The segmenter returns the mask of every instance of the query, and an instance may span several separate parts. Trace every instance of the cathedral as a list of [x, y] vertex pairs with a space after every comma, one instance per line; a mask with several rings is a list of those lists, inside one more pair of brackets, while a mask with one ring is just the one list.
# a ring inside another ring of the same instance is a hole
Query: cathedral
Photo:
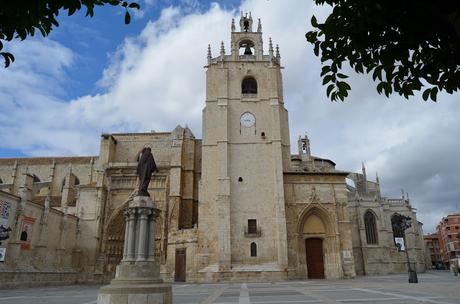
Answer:
[[[318, 279], [344, 279], [365, 275], [405, 272], [409, 262], [413, 269], [424, 272], [425, 266], [422, 225], [418, 220], [407, 195], [393, 199], [382, 196], [378, 176], [375, 182], [368, 179], [364, 165], [361, 173], [352, 173], [336, 169], [336, 162], [312, 155], [309, 137], [299, 136], [296, 154], [292, 154], [287, 110], [283, 94], [282, 65], [278, 45], [274, 47], [270, 38], [265, 53], [260, 19], [254, 23], [251, 14], [241, 14], [239, 25], [232, 21], [230, 49], [227, 53], [222, 42], [218, 56], [213, 56], [208, 46], [206, 72], [206, 98], [203, 111], [202, 139], [196, 138], [188, 127], [178, 126], [170, 132], [101, 134], [99, 156], [18, 158], [0, 159], [0, 201], [6, 211], [2, 224], [12, 229], [9, 239], [2, 241], [4, 260], [0, 262], [0, 273], [16, 273], [15, 278], [22, 272], [39, 280], [50, 280], [50, 273], [59, 274], [60, 278], [80, 282], [96, 282], [109, 281], [122, 257], [125, 226], [124, 211], [136, 188], [136, 154], [146, 145], [151, 146], [159, 171], [153, 175], [148, 191], [161, 212], [156, 224], [155, 255], [164, 280], [195, 282], [297, 280]], [[410, 216], [413, 226], [406, 231], [402, 250], [395, 240], [402, 237], [392, 223], [392, 216], [397, 213]]]

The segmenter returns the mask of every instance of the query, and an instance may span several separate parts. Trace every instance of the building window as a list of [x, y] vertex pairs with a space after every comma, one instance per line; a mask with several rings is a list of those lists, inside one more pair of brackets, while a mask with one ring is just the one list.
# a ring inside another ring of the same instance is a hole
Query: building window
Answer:
[[255, 219], [248, 219], [248, 234], [257, 234], [257, 220]]
[[366, 238], [367, 244], [377, 244], [378, 242], [377, 233], [376, 220], [374, 215], [371, 211], [367, 211], [364, 216], [364, 221], [366, 234]]
[[257, 94], [257, 81], [252, 77], [247, 77], [243, 79], [242, 84], [242, 94]]
[[257, 244], [254, 242], [252, 242], [250, 246], [251, 257], [256, 257], [257, 255]]

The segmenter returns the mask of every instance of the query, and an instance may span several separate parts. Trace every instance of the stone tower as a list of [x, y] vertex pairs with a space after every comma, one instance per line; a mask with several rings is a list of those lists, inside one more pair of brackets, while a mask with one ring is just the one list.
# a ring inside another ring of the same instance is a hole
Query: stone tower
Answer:
[[278, 45], [275, 52], [270, 38], [267, 55], [263, 50], [262, 27], [259, 18], [256, 32], [253, 29], [253, 20], [251, 14], [241, 14], [240, 27], [238, 32], [232, 19], [230, 54], [226, 54], [223, 41], [221, 45], [219, 56], [213, 57], [208, 46], [208, 56], [206, 88], [206, 104], [203, 113], [202, 175], [200, 187], [199, 215], [200, 219], [199, 232], [198, 268], [207, 273], [214, 272], [217, 277], [229, 271], [236, 279], [242, 271], [254, 270], [260, 273], [266, 272], [279, 277], [285, 276], [287, 265], [287, 245], [285, 203], [283, 183], [283, 171], [290, 167], [290, 148], [287, 110], [284, 107], [280, 57]]

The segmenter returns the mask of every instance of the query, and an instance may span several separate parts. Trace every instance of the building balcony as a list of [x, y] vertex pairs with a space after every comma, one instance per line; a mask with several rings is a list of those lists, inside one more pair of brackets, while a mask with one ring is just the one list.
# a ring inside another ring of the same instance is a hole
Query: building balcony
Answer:
[[262, 233], [261, 232], [261, 228], [259, 227], [257, 227], [256, 231], [248, 231], [248, 227], [245, 227], [244, 236], [247, 237], [261, 237]]

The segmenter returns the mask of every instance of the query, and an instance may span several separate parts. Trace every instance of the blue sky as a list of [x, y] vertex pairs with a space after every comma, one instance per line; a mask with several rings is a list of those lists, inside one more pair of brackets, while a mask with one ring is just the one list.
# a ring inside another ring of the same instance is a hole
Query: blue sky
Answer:
[[[101, 92], [101, 88], [94, 85], [101, 77], [103, 69], [107, 66], [109, 59], [126, 37], [138, 35], [146, 25], [148, 21], [158, 19], [163, 8], [173, 6], [180, 6], [184, 9], [184, 13], [209, 10], [211, 1], [157, 0], [144, 1], [142, 0], [138, 2], [141, 6], [141, 11], [131, 9], [132, 22], [128, 25], [124, 25], [124, 8], [110, 6], [96, 7], [94, 18], [85, 17], [86, 10], [82, 9], [70, 17], [63, 13], [57, 18], [60, 26], [52, 31], [49, 37], [78, 54], [73, 65], [67, 69], [67, 74], [71, 80], [67, 85], [62, 98], [71, 99], [88, 94], [95, 94]], [[212, 3], [218, 3], [222, 8], [235, 9], [240, 5], [239, 1], [232, 0], [228, 1], [212, 1]]]
[[122, 132], [171, 131], [179, 124], [190, 126], [196, 137], [201, 138], [201, 115], [205, 97], [205, 70], [207, 45], [211, 44], [213, 57], [218, 56], [221, 41], [229, 49], [231, 18], [239, 18], [240, 10], [251, 11], [254, 18], [261, 18], [265, 52], [269, 36], [280, 46], [283, 73], [285, 105], [289, 112], [291, 147], [294, 152], [298, 136], [308, 133], [314, 155], [332, 159], [340, 170], [359, 171], [364, 161], [371, 180], [378, 171], [385, 196], [400, 197], [401, 187], [411, 195], [412, 202], [425, 226], [425, 231], [431, 231], [442, 216], [458, 210], [460, 203], [460, 178], [458, 171], [460, 120], [460, 95], [439, 94], [437, 103], [424, 102], [419, 94], [408, 101], [398, 96], [385, 97], [378, 95], [371, 79], [350, 73], [352, 90], [346, 102], [331, 103], [326, 97], [320, 74], [321, 65], [304, 36], [309, 29], [312, 13], [320, 19], [326, 17], [329, 9], [315, 6], [313, 1], [297, 0], [277, 1], [267, 0], [221, 1], [214, 2], [191, 0], [173, 1], [141, 0], [142, 12], [133, 14], [132, 24], [124, 25], [124, 9], [111, 7], [96, 8], [94, 18], [85, 18], [83, 12], [71, 17], [59, 16], [60, 26], [47, 38], [36, 37], [8, 44], [6, 48], [14, 53], [16, 60], [10, 68], [0, 70], [0, 157], [79, 155], [98, 155], [100, 133]]

